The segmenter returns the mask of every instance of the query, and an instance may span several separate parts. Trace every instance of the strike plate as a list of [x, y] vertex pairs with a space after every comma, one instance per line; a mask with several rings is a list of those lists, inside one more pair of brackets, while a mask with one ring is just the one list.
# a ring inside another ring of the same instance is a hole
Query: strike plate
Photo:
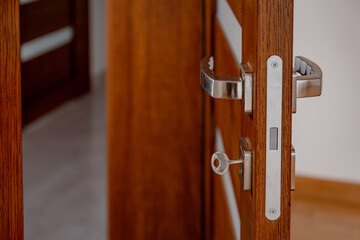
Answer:
[[266, 171], [265, 204], [265, 215], [270, 220], [275, 220], [280, 217], [281, 205], [281, 170], [282, 134], [281, 130], [282, 122], [282, 84], [283, 62], [279, 56], [273, 55], [267, 59], [267, 97], [266, 130]]

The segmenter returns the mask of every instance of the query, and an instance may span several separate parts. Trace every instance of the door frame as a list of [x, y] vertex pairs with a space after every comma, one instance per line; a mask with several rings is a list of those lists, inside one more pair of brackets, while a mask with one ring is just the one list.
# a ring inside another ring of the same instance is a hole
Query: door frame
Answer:
[[23, 189], [22, 166], [22, 149], [21, 136], [22, 132], [21, 115], [21, 84], [20, 59], [19, 0], [7, 0], [0, 3], [0, 30], [1, 34], [0, 39], [0, 239], [19, 240], [23, 239], [24, 235], [23, 230]]

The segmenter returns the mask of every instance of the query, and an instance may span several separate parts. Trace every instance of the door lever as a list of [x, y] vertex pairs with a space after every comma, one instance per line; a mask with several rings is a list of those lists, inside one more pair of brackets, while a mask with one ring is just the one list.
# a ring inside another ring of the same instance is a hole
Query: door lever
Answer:
[[301, 56], [297, 56], [294, 61], [293, 80], [292, 106], [292, 112], [296, 114], [296, 104], [297, 98], [304, 98], [311, 97], [320, 96], [322, 91], [322, 70], [317, 64], [310, 60], [306, 58]]
[[213, 57], [207, 57], [202, 58], [200, 66], [201, 84], [204, 91], [208, 93], [211, 97], [215, 98], [224, 99], [242, 99], [243, 101], [244, 112], [252, 115], [253, 101], [253, 76], [252, 71], [248, 63], [243, 63], [240, 67], [241, 73], [241, 77], [228, 77], [216, 76], [213, 71], [214, 67], [214, 61]]

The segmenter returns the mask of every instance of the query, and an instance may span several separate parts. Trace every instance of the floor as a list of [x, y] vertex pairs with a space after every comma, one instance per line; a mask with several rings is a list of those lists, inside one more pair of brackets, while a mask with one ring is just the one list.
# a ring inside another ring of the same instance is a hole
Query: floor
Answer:
[[296, 177], [296, 190], [292, 194], [291, 238], [291, 240], [337, 240], [341, 239], [352, 240], [360, 240], [360, 185], [328, 181], [317, 179]]
[[91, 93], [81, 97], [64, 105], [37, 121], [27, 126], [23, 131], [24, 210], [25, 226], [25, 240], [81, 240], [97, 240], [106, 239], [107, 234], [106, 227], [106, 190], [105, 129], [104, 94], [104, 84], [98, 84]]

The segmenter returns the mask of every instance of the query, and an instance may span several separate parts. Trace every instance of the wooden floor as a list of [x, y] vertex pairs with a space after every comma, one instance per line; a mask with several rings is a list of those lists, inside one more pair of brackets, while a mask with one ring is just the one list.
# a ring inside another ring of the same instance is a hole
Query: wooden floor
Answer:
[[352, 240], [360, 240], [360, 186], [335, 182], [303, 178], [296, 178], [296, 190], [292, 196], [292, 206], [291, 237], [292, 240], [320, 240], [324, 239], [329, 240], [337, 240], [341, 239]]

